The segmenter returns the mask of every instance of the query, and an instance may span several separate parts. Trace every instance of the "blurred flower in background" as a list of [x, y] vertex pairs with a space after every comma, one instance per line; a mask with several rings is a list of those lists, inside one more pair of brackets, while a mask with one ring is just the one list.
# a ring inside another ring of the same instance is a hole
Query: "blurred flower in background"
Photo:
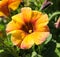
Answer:
[[55, 24], [55, 27], [58, 28], [60, 28], [60, 16]]
[[16, 10], [17, 9], [19, 5], [22, 0], [1, 0], [0, 3], [0, 16], [5, 16], [3, 15], [9, 16], [10, 14], [10, 10]]
[[35, 44], [38, 45], [43, 43], [49, 35], [49, 29], [47, 25], [49, 21], [48, 19], [48, 15], [46, 14], [44, 14], [41, 12], [33, 10], [32, 9], [28, 7], [25, 7], [21, 9], [21, 13], [17, 14], [13, 16], [11, 21], [7, 24], [6, 31], [7, 33], [11, 33], [11, 40], [14, 45], [16, 45], [22, 49], [28, 49], [32, 47], [34, 43]]
[[53, 4], [52, 2], [48, 0], [44, 0], [43, 4], [41, 6], [41, 10], [43, 10], [49, 6]]

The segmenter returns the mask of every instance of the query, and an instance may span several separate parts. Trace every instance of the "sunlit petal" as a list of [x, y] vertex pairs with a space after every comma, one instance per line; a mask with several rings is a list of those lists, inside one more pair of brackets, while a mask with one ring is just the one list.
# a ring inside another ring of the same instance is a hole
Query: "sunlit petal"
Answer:
[[35, 44], [38, 45], [43, 43], [49, 35], [49, 32], [36, 32], [32, 33], [32, 34], [34, 41]]
[[5, 15], [9, 16], [9, 12], [8, 5], [8, 0], [2, 0], [0, 3], [0, 11], [2, 11]]
[[13, 20], [19, 23], [20, 24], [24, 24], [24, 19], [23, 21], [22, 14], [20, 13], [18, 14], [17, 14], [13, 16], [12, 15], [12, 20]]
[[25, 36], [25, 33], [21, 30], [16, 30], [11, 32], [12, 35], [11, 40], [14, 45], [18, 45], [19, 44], [20, 45]]
[[0, 16], [4, 16], [6, 15], [2, 12], [0, 12]]
[[30, 35], [27, 35], [24, 39], [21, 44], [21, 49], [27, 49], [31, 48], [34, 43], [34, 41], [32, 37], [32, 34], [28, 34]]
[[24, 21], [29, 22], [31, 20], [32, 12], [31, 8], [27, 7], [22, 8], [21, 10], [23, 17]]
[[46, 14], [45, 14], [41, 16], [42, 17], [38, 19], [35, 24], [36, 27], [42, 27], [47, 25], [49, 21], [48, 19], [48, 15]]
[[34, 31], [45, 32], [49, 32], [50, 31], [48, 26], [46, 25], [47, 26], [39, 27], [35, 27]]
[[42, 13], [42, 12], [37, 11], [33, 11], [32, 14], [32, 18], [31, 22], [34, 23], [41, 17]]
[[10, 4], [7, 6], [13, 10], [16, 10], [18, 7], [21, 1], [22, 0], [9, 0], [8, 3]]
[[17, 30], [18, 29], [19, 31], [20, 25], [12, 20], [12, 21], [8, 23], [6, 27], [6, 31], [9, 32], [15, 30]]

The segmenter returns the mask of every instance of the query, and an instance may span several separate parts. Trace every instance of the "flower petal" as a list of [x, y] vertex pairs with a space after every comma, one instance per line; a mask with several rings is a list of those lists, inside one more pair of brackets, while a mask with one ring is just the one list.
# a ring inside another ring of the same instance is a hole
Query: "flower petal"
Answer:
[[12, 20], [16, 21], [17, 22], [22, 25], [23, 23], [24, 25], [23, 17], [22, 19], [22, 14], [20, 13], [18, 14], [17, 14], [13, 16], [12, 15]]
[[21, 49], [27, 49], [31, 48], [34, 43], [37, 45], [41, 44], [45, 41], [49, 34], [49, 32], [34, 32], [25, 37], [21, 44]]
[[34, 41], [35, 44], [38, 45], [43, 43], [49, 35], [49, 32], [36, 32], [32, 33], [32, 34]]
[[12, 35], [11, 40], [14, 45], [18, 45], [19, 44], [20, 45], [22, 41], [25, 36], [25, 33], [21, 30], [16, 30], [11, 32]]
[[13, 10], [16, 10], [19, 5], [21, 1], [22, 0], [8, 0], [9, 5], [7, 6]]
[[35, 30], [33, 31], [45, 32], [49, 32], [50, 31], [48, 26], [43, 26], [45, 27], [35, 27]]
[[48, 19], [48, 15], [46, 14], [45, 14], [40, 17], [42, 18], [40, 18], [36, 21], [35, 25], [38, 29], [38, 27], [42, 27], [47, 25], [49, 21]]
[[34, 41], [32, 37], [32, 34], [30, 34], [26, 36], [22, 42], [20, 47], [22, 48], [20, 49], [27, 49], [31, 48], [34, 43]]
[[42, 12], [34, 11], [32, 12], [32, 16], [33, 14], [31, 22], [34, 24], [41, 16], [42, 14]]
[[18, 30], [20, 27], [20, 25], [16, 22], [14, 22], [13, 20], [9, 22], [6, 27], [6, 31], [9, 32], [14, 30]]
[[0, 16], [4, 16], [6, 15], [2, 12], [0, 12]]
[[31, 19], [32, 12], [31, 8], [27, 7], [22, 8], [21, 10], [23, 17], [24, 21], [29, 22]]
[[0, 5], [3, 5], [7, 3], [9, 1], [7, 0], [1, 0], [0, 3]]
[[5, 15], [9, 16], [9, 12], [8, 5], [8, 0], [2, 0], [0, 3], [0, 11], [4, 13]]

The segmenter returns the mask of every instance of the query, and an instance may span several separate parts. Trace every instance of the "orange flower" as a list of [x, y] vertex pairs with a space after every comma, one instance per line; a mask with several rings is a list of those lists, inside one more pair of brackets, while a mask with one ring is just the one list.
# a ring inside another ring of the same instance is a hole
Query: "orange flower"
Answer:
[[[8, 16], [9, 14], [9, 9], [16, 10], [19, 5], [21, 1], [22, 0], [3, 0], [1, 1], [0, 2], [0, 16], [2, 16], [1, 13], [3, 13]], [[3, 16], [4, 16], [4, 15], [3, 14]]]
[[34, 43], [35, 44], [38, 45], [43, 43], [45, 41], [49, 34], [49, 29], [47, 25], [49, 21], [48, 18], [47, 14], [43, 14], [42, 12], [34, 11], [30, 8], [29, 7], [25, 7], [21, 9], [21, 13], [18, 14], [13, 16], [12, 18], [12, 22], [11, 20], [7, 25], [7, 28], [6, 29], [7, 33], [11, 33], [12, 34], [11, 39], [12, 43], [15, 45], [16, 45], [22, 49], [28, 49], [32, 47]]

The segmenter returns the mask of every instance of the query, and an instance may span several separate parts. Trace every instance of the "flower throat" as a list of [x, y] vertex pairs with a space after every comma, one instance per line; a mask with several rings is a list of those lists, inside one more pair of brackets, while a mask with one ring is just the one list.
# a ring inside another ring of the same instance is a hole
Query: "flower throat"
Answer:
[[23, 25], [21, 29], [25, 32], [29, 34], [33, 32], [33, 27], [32, 23], [28, 22], [30, 23], [25, 23], [25, 25]]

